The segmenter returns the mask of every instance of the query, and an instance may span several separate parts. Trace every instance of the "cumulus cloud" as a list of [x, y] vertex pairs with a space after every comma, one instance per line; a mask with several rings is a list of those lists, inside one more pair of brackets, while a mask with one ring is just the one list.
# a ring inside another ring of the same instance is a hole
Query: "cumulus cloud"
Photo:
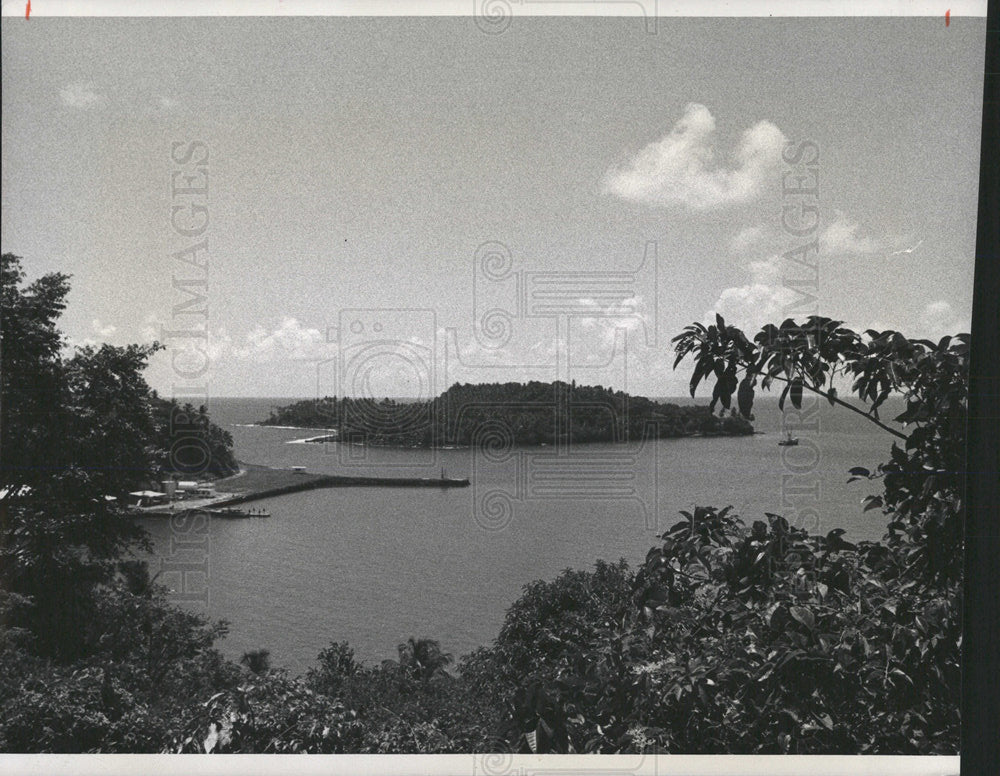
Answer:
[[105, 324], [99, 319], [93, 319], [91, 322], [91, 330], [83, 337], [67, 336], [66, 341], [66, 347], [70, 351], [76, 348], [90, 347], [99, 348], [118, 331], [117, 326], [110, 324]]
[[819, 239], [820, 250], [827, 254], [844, 255], [848, 254], [855, 255], [871, 254], [881, 249], [880, 242], [870, 236], [863, 235], [860, 225], [838, 212], [835, 218], [821, 233]]
[[232, 340], [225, 327], [219, 327], [218, 329], [209, 331], [209, 335], [206, 342], [203, 343], [202, 349], [210, 361], [214, 362], [220, 359], [230, 351], [232, 344]]
[[648, 145], [624, 165], [608, 170], [603, 183], [604, 191], [628, 201], [663, 207], [683, 206], [696, 211], [750, 201], [756, 198], [779, 165], [786, 138], [774, 124], [762, 120], [744, 132], [732, 156], [731, 165], [718, 158], [714, 145], [715, 119], [705, 106], [693, 103], [686, 106], [683, 116], [666, 136]]
[[258, 324], [246, 335], [244, 344], [233, 347], [233, 353], [238, 359], [259, 362], [268, 362], [281, 359], [304, 360], [318, 360], [329, 356], [332, 347], [321, 332], [317, 329], [305, 326], [295, 318], [286, 316], [273, 329], [266, 329]]
[[[835, 210], [833, 218], [818, 234], [819, 250], [824, 254], [836, 256], [856, 255], [861, 256], [885, 251], [901, 241], [898, 236], [880, 238], [868, 234], [860, 224], [839, 210]], [[789, 245], [789, 235], [773, 225], [765, 224], [751, 224], [743, 227], [729, 240], [728, 247], [730, 252], [735, 254], [776, 252]], [[895, 252], [891, 255], [912, 253], [920, 244], [916, 246]]]
[[167, 318], [163, 318], [156, 313], [150, 313], [145, 316], [140, 332], [141, 340], [147, 343], [158, 341], [172, 350], [196, 350], [212, 361], [216, 360], [227, 354], [232, 346], [232, 338], [225, 327], [208, 328], [205, 337], [179, 339], [170, 337], [169, 332], [174, 329], [181, 329], [186, 328]]
[[150, 313], [145, 316], [141, 330], [141, 335], [144, 342], [152, 342], [159, 338], [163, 322], [156, 313]]
[[[578, 300], [576, 306], [579, 312], [574, 316], [578, 321], [580, 331], [583, 337], [581, 351], [590, 359], [597, 359], [605, 357], [599, 352], [614, 346], [618, 339], [620, 332], [626, 332], [630, 342], [637, 346], [643, 339], [651, 340], [656, 322], [643, 295], [634, 295], [615, 304], [603, 305], [592, 299], [582, 298]], [[593, 311], [591, 315], [586, 312], [588, 308]]]
[[96, 107], [102, 104], [105, 100], [104, 96], [98, 93], [93, 83], [75, 82], [68, 85], [60, 91], [60, 98], [64, 105], [77, 109], [84, 110]]
[[635, 381], [658, 385], [659, 390], [665, 375], [669, 376], [669, 352], [650, 346], [656, 319], [654, 308], [646, 297], [638, 295], [610, 303], [598, 299], [582, 297], [572, 300], [573, 313], [565, 329], [556, 326], [554, 321], [529, 320], [521, 322], [511, 339], [501, 348], [482, 347], [473, 337], [462, 337], [455, 328], [439, 330], [439, 341], [447, 357], [442, 360], [441, 383], [468, 382], [524, 382], [534, 380], [574, 379], [585, 385], [608, 385], [625, 390]]
[[770, 236], [771, 230], [760, 224], [743, 227], [730, 241], [729, 246], [729, 250], [734, 253], [743, 253], [757, 246], [763, 241]]
[[744, 285], [727, 288], [722, 291], [714, 306], [706, 312], [705, 319], [714, 323], [715, 315], [720, 313], [728, 322], [745, 329], [755, 330], [765, 323], [783, 320], [787, 316], [787, 311], [799, 295], [783, 283], [781, 257], [776, 255], [764, 260], [749, 263], [750, 282]]
[[105, 339], [113, 335], [117, 330], [117, 326], [110, 324], [105, 325], [98, 319], [94, 319], [92, 322], [93, 332], [99, 337]]

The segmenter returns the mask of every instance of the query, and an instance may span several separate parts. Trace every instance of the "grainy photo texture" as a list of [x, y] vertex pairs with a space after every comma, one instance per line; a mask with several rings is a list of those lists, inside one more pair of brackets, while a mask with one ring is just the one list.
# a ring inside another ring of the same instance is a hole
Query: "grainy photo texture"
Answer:
[[470, 0], [469, 16], [413, 18], [4, 18], [0, 534], [0, 751], [11, 753], [464, 753], [476, 774], [523, 774], [517, 754], [626, 754], [609, 773], [649, 772], [669, 754], [959, 754], [966, 414], [985, 26], [984, 18], [665, 18], [644, 5], [626, 17], [530, 17]]

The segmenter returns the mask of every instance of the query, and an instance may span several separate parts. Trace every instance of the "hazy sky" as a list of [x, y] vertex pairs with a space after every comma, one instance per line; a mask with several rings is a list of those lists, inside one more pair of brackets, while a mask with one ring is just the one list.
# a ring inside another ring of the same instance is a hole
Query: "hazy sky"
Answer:
[[[3, 19], [3, 250], [22, 255], [29, 278], [55, 269], [73, 274], [73, 291], [62, 325], [74, 343], [164, 340], [171, 350], [157, 357], [149, 381], [167, 395], [199, 353], [170, 357], [195, 342], [212, 360], [204, 378], [212, 395], [306, 395], [347, 391], [406, 396], [438, 391], [451, 382], [570, 376], [654, 396], [682, 392], [687, 376], [670, 370], [669, 337], [716, 311], [745, 326], [782, 318], [794, 296], [786, 286], [793, 269], [781, 254], [806, 242], [782, 230], [782, 173], [791, 169], [781, 156], [786, 144], [810, 140], [819, 147], [816, 311], [861, 327], [898, 328], [911, 335], [935, 336], [967, 329], [971, 308], [985, 19], [894, 19], [792, 20], [661, 20], [654, 35], [637, 19], [522, 19], [502, 35], [485, 35], [468, 19]], [[172, 196], [172, 175], [195, 172], [176, 160], [195, 139], [207, 147], [208, 197]], [[176, 312], [189, 297], [175, 285], [204, 277], [207, 317], [208, 341], [164, 337], [164, 330], [204, 326], [205, 316]], [[486, 242], [510, 257], [512, 273], [504, 281], [488, 279], [476, 248]], [[191, 202], [207, 206], [208, 226], [196, 239], [177, 234], [170, 207], [180, 204], [182, 223], [192, 224]], [[478, 331], [494, 307], [509, 312], [510, 341]], [[634, 271], [651, 241], [656, 243], [656, 284], [651, 263], [625, 280], [589, 273]], [[205, 238], [204, 273], [172, 255]], [[537, 290], [552, 288], [569, 313], [539, 314]], [[423, 385], [414, 353], [430, 354], [434, 372]], [[518, 313], [513, 289], [517, 279], [531, 299]]]

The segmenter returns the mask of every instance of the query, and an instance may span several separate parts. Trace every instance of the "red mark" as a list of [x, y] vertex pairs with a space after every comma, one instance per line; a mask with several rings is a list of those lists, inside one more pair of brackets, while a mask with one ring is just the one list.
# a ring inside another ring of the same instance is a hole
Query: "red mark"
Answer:
[[[947, 10], [945, 15], [946, 27], [950, 26], [950, 10], [951, 9]], [[29, 0], [29, 4], [30, 4], [30, 0]]]
[[28, 0], [26, 6], [26, 15], [25, 17], [26, 19], [30, 18], [31, 7], [31, 3], [30, 0]]

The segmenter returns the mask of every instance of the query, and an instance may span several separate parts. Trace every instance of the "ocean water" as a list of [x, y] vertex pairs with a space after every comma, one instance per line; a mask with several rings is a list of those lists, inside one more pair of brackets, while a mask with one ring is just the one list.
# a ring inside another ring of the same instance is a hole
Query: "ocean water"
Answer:
[[[374, 662], [396, 655], [396, 645], [411, 636], [437, 639], [457, 656], [493, 641], [507, 608], [529, 581], [552, 578], [565, 568], [588, 568], [598, 559], [640, 562], [660, 534], [680, 519], [677, 511], [697, 505], [733, 506], [748, 523], [768, 512], [782, 514], [792, 523], [823, 533], [840, 526], [853, 539], [880, 539], [885, 523], [879, 511], [862, 513], [860, 499], [878, 490], [878, 483], [846, 483], [848, 468], [886, 461], [893, 437], [845, 409], [807, 403], [803, 417], [780, 412], [773, 398], [755, 406], [757, 435], [751, 437], [674, 439], [622, 445], [580, 445], [565, 453], [549, 448], [474, 450], [394, 450], [318, 444], [288, 444], [316, 432], [250, 426], [286, 399], [214, 399], [209, 408], [214, 420], [231, 430], [239, 460], [278, 467], [301, 465], [314, 472], [423, 476], [470, 477], [471, 488], [345, 488], [302, 492], [258, 502], [273, 513], [270, 519], [213, 520], [205, 524], [177, 524], [165, 519], [144, 519], [154, 541], [152, 567], [182, 605], [230, 623], [230, 634], [221, 646], [231, 657], [256, 648], [270, 649], [273, 664], [303, 672], [330, 641], [349, 641], [363, 661]], [[799, 447], [778, 447], [785, 423], [798, 424]]]

